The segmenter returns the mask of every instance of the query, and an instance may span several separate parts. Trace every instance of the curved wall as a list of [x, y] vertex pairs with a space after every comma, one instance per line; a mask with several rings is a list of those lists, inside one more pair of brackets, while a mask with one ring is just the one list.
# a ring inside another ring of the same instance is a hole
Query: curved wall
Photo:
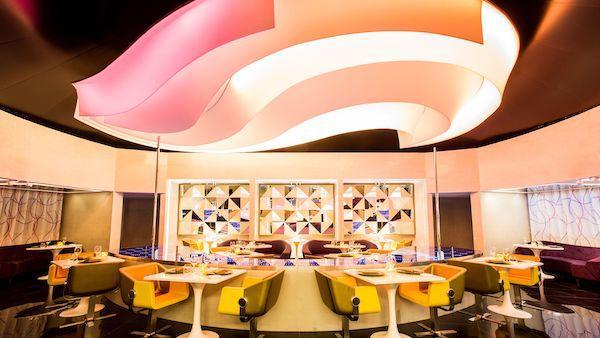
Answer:
[[[440, 192], [467, 192], [516, 187], [572, 180], [600, 174], [600, 106], [566, 120], [521, 136], [480, 148], [440, 152], [438, 162]], [[118, 149], [91, 142], [32, 123], [0, 111], [0, 177], [90, 189], [124, 192], [153, 192], [155, 153], [148, 151]], [[159, 187], [163, 192], [166, 187], [166, 179], [203, 177], [208, 178], [388, 178], [427, 179], [429, 191], [433, 190], [433, 157], [431, 153], [269, 153], [229, 154], [163, 153], [161, 157]]]
[[[440, 193], [477, 192], [495, 189], [510, 188], [572, 180], [600, 174], [600, 106], [571, 118], [527, 134], [480, 148], [440, 152], [438, 164]], [[35, 124], [0, 111], [0, 177], [87, 189], [95, 189], [120, 193], [141, 192], [154, 192], [155, 154], [150, 151], [117, 149], [88, 141]], [[339, 184], [342, 180], [371, 179], [408, 179], [422, 181], [423, 196], [434, 191], [433, 155], [429, 153], [252, 153], [230, 154], [162, 153], [160, 158], [159, 179], [159, 192], [166, 192], [168, 179], [337, 179]], [[482, 207], [481, 193], [472, 194], [473, 229], [476, 249], [481, 249], [484, 236], [482, 226], [487, 213]], [[429, 213], [427, 220], [421, 217], [420, 234], [425, 246], [433, 242], [431, 201], [427, 198], [420, 214]], [[118, 194], [113, 194], [113, 211], [115, 221], [111, 226], [111, 232], [120, 233]], [[118, 235], [111, 234], [111, 248], [118, 247]], [[160, 219], [164, 222], [166, 212], [163, 206]]]

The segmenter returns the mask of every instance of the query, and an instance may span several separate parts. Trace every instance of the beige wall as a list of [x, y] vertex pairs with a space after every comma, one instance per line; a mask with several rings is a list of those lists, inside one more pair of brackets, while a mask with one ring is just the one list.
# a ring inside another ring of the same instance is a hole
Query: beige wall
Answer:
[[[497, 215], [500, 219], [497, 226], [501, 226], [501, 219], [508, 217], [499, 212], [489, 212], [495, 208], [486, 206], [498, 203], [477, 192], [495, 189], [520, 187], [571, 180], [600, 174], [600, 107], [596, 107], [574, 117], [521, 136], [480, 148], [440, 152], [438, 164], [440, 192], [476, 192], [472, 207], [475, 247], [481, 247], [489, 225], [487, 215]], [[152, 152], [112, 148], [49, 129], [0, 111], [0, 177], [81, 188], [120, 192], [153, 192], [156, 155]], [[433, 189], [433, 157], [431, 153], [275, 153], [219, 154], [162, 153], [159, 168], [159, 191], [165, 192], [168, 179], [200, 178], [209, 179], [348, 179], [410, 179], [425, 180], [425, 191], [430, 194]], [[429, 226], [423, 236], [431, 239], [431, 217], [416, 217], [426, 220]], [[119, 234], [115, 227], [120, 223], [114, 221], [112, 233]], [[161, 209], [161, 216], [170, 214]], [[161, 228], [166, 226], [161, 218]]]
[[[600, 174], [600, 106], [561, 122], [521, 136], [480, 148], [440, 152], [438, 164], [440, 192], [472, 192], [558, 182]], [[153, 192], [155, 167], [155, 154], [151, 152], [112, 148], [62, 133], [30, 122], [0, 111], [0, 177], [19, 179], [42, 183], [119, 192]], [[426, 179], [429, 192], [433, 186], [433, 157], [431, 153], [271, 153], [225, 154], [162, 153], [159, 172], [159, 190], [164, 191], [167, 179], [196, 177], [249, 179], [256, 178], [326, 178], [365, 179], [377, 178]]]
[[94, 245], [101, 245], [104, 251], [108, 251], [110, 243], [111, 225], [113, 205], [113, 193], [100, 193], [66, 194], [63, 203], [63, 208], [61, 232], [61, 238], [66, 236], [68, 240], [83, 244], [84, 251], [93, 251]]
[[514, 243], [522, 243], [524, 238], [530, 238], [529, 217], [527, 199], [526, 194], [491, 192], [482, 192], [479, 199], [480, 205], [481, 229], [483, 233], [483, 249], [484, 253], [489, 254], [494, 246], [498, 253], [506, 248], [512, 251]]

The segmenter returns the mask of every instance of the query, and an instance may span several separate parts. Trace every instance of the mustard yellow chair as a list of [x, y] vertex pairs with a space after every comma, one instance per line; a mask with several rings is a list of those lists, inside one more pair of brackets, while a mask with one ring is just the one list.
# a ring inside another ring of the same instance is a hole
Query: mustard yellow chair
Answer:
[[320, 294], [323, 301], [326, 306], [335, 313], [342, 316], [342, 334], [344, 338], [350, 338], [349, 321], [357, 321], [362, 314], [377, 313], [381, 311], [377, 290], [374, 286], [368, 286], [358, 285], [355, 278], [345, 275], [343, 271], [335, 270], [315, 270], [315, 273]]
[[447, 311], [452, 311], [455, 305], [461, 302], [464, 293], [466, 268], [444, 264], [434, 263], [423, 268], [424, 272], [443, 277], [445, 280], [441, 282], [423, 283], [411, 283], [401, 284], [399, 288], [399, 293], [401, 297], [419, 305], [430, 308], [430, 318], [434, 327], [429, 327], [420, 323], [417, 324], [428, 331], [416, 333], [417, 336], [424, 336], [429, 335], [440, 336], [457, 333], [453, 330], [439, 330], [438, 319], [438, 308]]
[[227, 246], [223, 247], [211, 247], [210, 250], [211, 253], [226, 252], [232, 251], [231, 250], [231, 248]]
[[[521, 287], [522, 286], [530, 287], [539, 285], [540, 281], [540, 272], [538, 267], [532, 267], [534, 268], [520, 270], [516, 269], [510, 269], [508, 273], [508, 279], [514, 290], [514, 295], [516, 305], [522, 306]], [[512, 254], [512, 257], [518, 260], [530, 261], [539, 262], [540, 258], [530, 255]]]
[[[49, 268], [47, 281], [48, 287], [48, 293], [47, 298], [46, 305], [53, 305], [54, 303], [53, 295], [55, 286], [61, 286], [65, 284], [67, 280], [68, 274], [68, 269], [63, 269], [58, 266], [52, 263]], [[54, 260], [64, 260], [71, 259], [75, 257], [73, 253], [66, 253], [64, 254], [58, 254]], [[83, 252], [78, 257], [82, 259], [93, 256], [93, 252]]]
[[[137, 313], [148, 310], [146, 332], [134, 331], [130, 334], [148, 337], [168, 337], [159, 333], [169, 328], [169, 325], [156, 330], [156, 311], [171, 305], [178, 303], [187, 299], [189, 295], [189, 286], [185, 283], [181, 283], [171, 282], [161, 283], [149, 281], [145, 281], [144, 277], [150, 275], [166, 271], [166, 267], [154, 262], [121, 267], [119, 270], [121, 276], [120, 285], [121, 297], [124, 303], [129, 307], [130, 311]], [[137, 311], [134, 308], [142, 308]]]
[[184, 246], [188, 246], [191, 249], [195, 251], [204, 252], [205, 248], [205, 244], [203, 240], [203, 239], [186, 238], [182, 240]]
[[504, 295], [504, 293], [510, 289], [507, 272], [503, 270], [497, 270], [493, 267], [484, 264], [476, 263], [458, 259], [447, 260], [447, 264], [464, 268], [466, 269], [465, 278], [465, 291], [472, 293], [475, 297], [475, 315], [462, 310], [461, 313], [471, 316], [470, 321], [476, 321], [481, 320], [494, 321], [488, 317], [492, 316], [484, 308], [483, 297], [498, 294]]
[[399, 249], [403, 247], [411, 246], [412, 244], [412, 240], [401, 240], [397, 241], [395, 240], [390, 241], [392, 242], [384, 243], [384, 244], [382, 249], [394, 251]]
[[[284, 269], [272, 272], [269, 272], [265, 275], [250, 275], [244, 277], [240, 286], [227, 286], [222, 289], [218, 307], [218, 312], [224, 314], [238, 316], [240, 321], [245, 323], [249, 321], [249, 337], [257, 337], [257, 327], [256, 318], [265, 314], [274, 306], [278, 298], [284, 274]], [[253, 272], [258, 274], [259, 272]]]

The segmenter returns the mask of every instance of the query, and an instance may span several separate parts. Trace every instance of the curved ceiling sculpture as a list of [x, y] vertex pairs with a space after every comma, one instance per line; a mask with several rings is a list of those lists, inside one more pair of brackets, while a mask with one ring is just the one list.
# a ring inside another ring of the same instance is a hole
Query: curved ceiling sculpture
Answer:
[[286, 1], [282, 0], [206, 0], [192, 2], [171, 14], [148, 31], [119, 58], [97, 75], [74, 84], [79, 99], [74, 117], [96, 128], [127, 140], [151, 146], [161, 137], [161, 147], [172, 150], [215, 152], [262, 151], [295, 145], [349, 132], [372, 129], [397, 129], [401, 147], [431, 144], [452, 138], [473, 129], [493, 113], [500, 104], [503, 91], [518, 54], [519, 43], [516, 31], [506, 16], [493, 6], [480, 0], [445, 1], [441, 0], [402, 1], [384, 0], [359, 1], [333, 0]]

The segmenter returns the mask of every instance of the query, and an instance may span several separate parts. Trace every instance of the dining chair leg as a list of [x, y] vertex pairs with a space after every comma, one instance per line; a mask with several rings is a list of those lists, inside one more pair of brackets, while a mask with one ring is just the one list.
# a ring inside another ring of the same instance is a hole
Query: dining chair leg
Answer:
[[434, 336], [442, 338], [448, 337], [445, 335], [458, 333], [454, 330], [439, 330], [439, 321], [438, 308], [434, 307], [430, 307], [430, 319], [432, 323], [432, 327], [428, 327], [427, 325], [420, 323], [416, 323], [421, 327], [427, 331], [421, 332], [415, 332], [415, 336], [419, 337], [430, 336]]
[[54, 304], [53, 297], [53, 293], [54, 287], [53, 285], [49, 285], [48, 288], [48, 293], [46, 303], [46, 305], [52, 305]]

